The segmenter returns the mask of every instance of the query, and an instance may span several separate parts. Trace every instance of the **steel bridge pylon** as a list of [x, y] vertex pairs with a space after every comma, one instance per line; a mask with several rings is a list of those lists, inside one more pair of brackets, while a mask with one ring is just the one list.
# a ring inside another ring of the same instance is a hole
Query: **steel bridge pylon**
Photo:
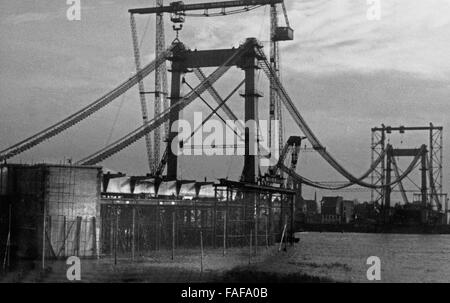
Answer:
[[[172, 52], [171, 63], [171, 77], [170, 106], [173, 106], [182, 99], [180, 92], [180, 87], [183, 74], [192, 69], [207, 67], [217, 67], [226, 64], [230, 66], [235, 66], [242, 69], [245, 73], [245, 89], [243, 94], [245, 105], [244, 122], [253, 121], [258, 121], [258, 99], [262, 96], [256, 88], [256, 71], [259, 67], [258, 63], [260, 58], [256, 50], [262, 47], [255, 38], [248, 38], [246, 44], [249, 44], [248, 50], [243, 55], [238, 57], [236, 60], [228, 61], [236, 51], [236, 49], [223, 49], [213, 50], [191, 51], [186, 48], [181, 42], [175, 42]], [[249, 183], [256, 183], [257, 177], [256, 171], [258, 158], [256, 149], [257, 127], [245, 127], [245, 153], [244, 158], [243, 181]], [[168, 154], [167, 169], [167, 179], [172, 180], [177, 180], [178, 162], [178, 157], [170, 147]], [[178, 132], [174, 131], [172, 126], [176, 123], [179, 118], [179, 112], [172, 111], [170, 115], [169, 126], [170, 130], [168, 144], [173, 148], [173, 140], [178, 136]]]
[[381, 155], [385, 154], [384, 158], [377, 166], [371, 175], [371, 183], [374, 185], [383, 185], [378, 189], [372, 189], [371, 194], [371, 202], [385, 203], [387, 193], [384, 184], [386, 184], [387, 159], [386, 148], [387, 135], [397, 131], [401, 134], [411, 131], [417, 131], [428, 132], [428, 154], [426, 164], [426, 169], [428, 173], [428, 187], [429, 192], [427, 195], [430, 201], [434, 201], [439, 205], [445, 205], [446, 201], [441, 201], [444, 196], [443, 191], [443, 126], [434, 126], [431, 122], [429, 126], [417, 127], [408, 127], [402, 126], [396, 127], [386, 126], [383, 124], [379, 127], [372, 128], [371, 133], [371, 158], [372, 162]]

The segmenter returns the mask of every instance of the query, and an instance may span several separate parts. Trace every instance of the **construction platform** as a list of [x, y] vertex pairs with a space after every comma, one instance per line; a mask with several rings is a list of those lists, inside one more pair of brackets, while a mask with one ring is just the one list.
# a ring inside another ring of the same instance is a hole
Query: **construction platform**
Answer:
[[133, 258], [150, 250], [190, 248], [200, 246], [222, 248], [253, 245], [253, 247], [271, 245], [280, 240], [283, 233], [287, 235], [293, 233], [293, 219], [295, 192], [287, 189], [238, 182], [222, 179], [215, 182], [199, 182], [191, 180], [167, 180], [145, 176], [129, 176], [119, 173], [104, 172], [101, 166], [86, 166], [43, 164], [31, 165], [7, 164], [0, 167], [1, 174], [0, 185], [0, 246], [9, 248], [9, 259], [65, 258], [69, 256], [92, 257], [110, 256], [114, 254], [127, 255]]

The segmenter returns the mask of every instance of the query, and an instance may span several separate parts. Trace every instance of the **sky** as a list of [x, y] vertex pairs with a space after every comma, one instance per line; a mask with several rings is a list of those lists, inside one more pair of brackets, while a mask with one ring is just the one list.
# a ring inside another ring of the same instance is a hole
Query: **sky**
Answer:
[[[450, 141], [446, 131], [450, 128], [450, 0], [380, 0], [380, 20], [369, 20], [367, 14], [371, 1], [355, 0], [330, 0], [298, 1], [286, 0], [289, 22], [295, 33], [295, 41], [281, 42], [281, 70], [284, 86], [310, 127], [332, 155], [356, 176], [363, 173], [370, 165], [370, 148], [371, 128], [382, 124], [396, 126], [422, 126], [431, 123], [444, 126], [444, 192], [449, 190], [449, 160]], [[153, 1], [135, 0], [123, 1], [81, 0], [81, 21], [69, 21], [65, 15], [69, 6], [65, 1], [45, 0], [0, 1], [0, 150], [5, 148], [60, 120], [114, 88], [134, 72], [128, 8], [153, 6]], [[142, 124], [137, 87], [134, 88], [105, 108], [66, 132], [10, 160], [25, 163], [48, 162], [59, 163], [69, 159], [77, 160], [92, 153]], [[263, 44], [265, 53], [269, 53], [269, 7], [243, 14], [212, 18], [187, 17], [179, 39], [192, 49], [208, 49], [236, 47], [248, 37], [257, 37]], [[239, 157], [197, 157], [181, 158], [180, 177], [191, 179], [239, 178], [243, 160]], [[144, 142], [140, 142], [101, 163], [106, 167], [132, 175], [147, 173]], [[304, 152], [300, 156], [298, 171], [311, 179], [323, 181], [342, 181], [338, 174], [316, 154]], [[154, 56], [154, 16], [138, 16], [137, 22], [143, 62], [149, 62]], [[414, 148], [428, 142], [427, 133], [410, 133], [405, 135], [392, 134], [390, 141], [399, 148]], [[242, 71], [233, 68], [215, 87], [223, 97], [242, 79]], [[266, 96], [260, 100], [260, 116], [263, 120], [268, 114], [268, 82], [258, 73], [258, 84]], [[288, 113], [284, 111], [285, 137], [301, 134]], [[181, 114], [183, 118], [190, 119], [195, 111], [209, 112], [198, 100]], [[347, 198], [368, 199], [368, 193], [342, 193], [319, 191], [319, 195], [343, 195]], [[242, 99], [237, 95], [230, 100], [230, 107], [242, 118]], [[176, 37], [166, 16], [166, 45]], [[313, 198], [314, 189], [305, 188], [305, 198]], [[186, 78], [192, 85], [199, 82], [189, 73]], [[150, 89], [154, 79], [151, 75], [144, 83]], [[284, 18], [280, 14], [280, 23], [284, 25]], [[408, 159], [400, 162], [406, 167]], [[194, 0], [185, 3], [206, 2]]]

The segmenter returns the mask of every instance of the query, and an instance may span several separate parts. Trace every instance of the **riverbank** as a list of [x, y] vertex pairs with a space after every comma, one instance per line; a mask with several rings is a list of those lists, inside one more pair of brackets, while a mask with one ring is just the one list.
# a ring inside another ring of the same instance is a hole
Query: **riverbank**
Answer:
[[450, 234], [450, 225], [428, 225], [424, 224], [412, 225], [388, 224], [367, 224], [365, 225], [351, 224], [299, 224], [297, 231], [318, 232], [336, 232], [359, 233], [375, 233], [382, 234], [380, 233], [401, 234]]
[[[153, 283], [165, 282], [172, 283], [221, 282], [231, 283], [236, 282], [256, 283], [261, 282], [275, 283], [322, 282], [367, 282], [368, 257], [377, 256], [381, 262], [381, 282], [402, 282], [406, 283], [429, 282], [450, 282], [450, 265], [449, 261], [450, 235], [371, 234], [367, 233], [325, 233], [308, 232], [299, 234], [300, 241], [292, 246], [288, 245], [286, 251], [278, 251], [277, 245], [269, 248], [258, 247], [257, 254], [253, 252], [250, 259], [248, 247], [229, 249], [224, 257], [221, 249], [205, 248], [202, 272], [200, 254], [198, 249], [176, 251], [174, 260], [171, 259], [171, 251], [152, 252], [144, 256], [139, 256], [133, 263], [128, 256], [119, 256], [115, 266], [114, 259], [107, 257], [96, 260], [81, 260], [81, 282], [90, 283], [108, 283], [113, 282], [136, 283], [148, 282]], [[29, 268], [23, 268], [0, 278], [0, 282], [67, 282], [66, 275], [67, 266], [64, 260], [47, 262], [47, 270], [42, 274], [40, 262], [31, 264]]]
[[[267, 248], [260, 247], [250, 255], [249, 247], [228, 249], [224, 255], [222, 249], [206, 249], [202, 260], [198, 249], [178, 250], [172, 260], [170, 251], [156, 251], [137, 257], [133, 262], [129, 256], [118, 256], [116, 265], [113, 258], [108, 257], [94, 260], [81, 259], [81, 282], [88, 283], [189, 283], [216, 282], [248, 282], [252, 283], [263, 282], [273, 283], [298, 282], [332, 282], [328, 279], [315, 277], [301, 271], [291, 272], [283, 272], [276, 269], [284, 267], [287, 263], [283, 261], [294, 248], [289, 246], [287, 252], [279, 251], [277, 246]], [[67, 282], [66, 273], [68, 267], [63, 260], [47, 261], [45, 271], [41, 270], [42, 265], [38, 262], [33, 262], [26, 264], [12, 272], [0, 277], [0, 282], [41, 283], [62, 283]]]

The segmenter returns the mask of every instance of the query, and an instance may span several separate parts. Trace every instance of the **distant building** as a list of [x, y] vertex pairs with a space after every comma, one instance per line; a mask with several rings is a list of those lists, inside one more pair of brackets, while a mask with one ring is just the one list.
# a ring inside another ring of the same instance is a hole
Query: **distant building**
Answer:
[[327, 224], [346, 224], [351, 222], [354, 218], [354, 201], [343, 200], [343, 197], [337, 196], [332, 197], [323, 197], [321, 203], [322, 223]]
[[340, 213], [340, 205], [342, 204], [343, 198], [338, 196], [334, 197], [323, 197], [321, 201], [321, 207], [322, 223], [329, 224], [337, 224], [341, 222]]
[[316, 197], [315, 195], [314, 200], [309, 200], [301, 198], [297, 200], [296, 205], [296, 215], [295, 215], [297, 223], [320, 223], [321, 220], [316, 218], [318, 216], [320, 217], [319, 213], [319, 209]]
[[354, 219], [354, 210], [355, 202], [350, 200], [345, 200], [343, 201], [341, 217], [343, 222], [341, 223], [349, 223], [353, 221]]
[[372, 222], [378, 218], [379, 212], [377, 209], [377, 205], [373, 203], [363, 202], [365, 203], [355, 203], [354, 209], [354, 213], [355, 221], [358, 222], [362, 223], [370, 221]]
[[298, 206], [299, 211], [307, 215], [314, 215], [318, 213], [318, 208], [317, 201], [315, 200], [308, 200], [302, 199], [299, 204]]

